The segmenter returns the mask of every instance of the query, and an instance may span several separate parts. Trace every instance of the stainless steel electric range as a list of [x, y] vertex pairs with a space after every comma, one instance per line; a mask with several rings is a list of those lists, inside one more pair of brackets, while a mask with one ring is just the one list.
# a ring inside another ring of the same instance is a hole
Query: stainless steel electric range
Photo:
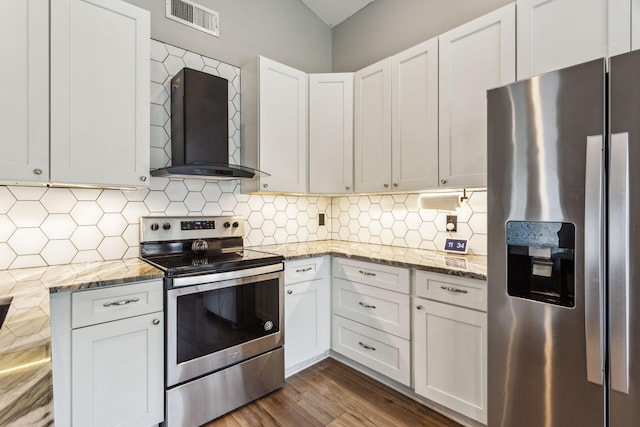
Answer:
[[141, 258], [165, 272], [166, 352], [165, 356], [166, 392], [166, 426], [199, 426], [284, 385], [283, 320], [283, 256], [243, 248], [244, 221], [241, 217], [142, 217], [141, 222]]

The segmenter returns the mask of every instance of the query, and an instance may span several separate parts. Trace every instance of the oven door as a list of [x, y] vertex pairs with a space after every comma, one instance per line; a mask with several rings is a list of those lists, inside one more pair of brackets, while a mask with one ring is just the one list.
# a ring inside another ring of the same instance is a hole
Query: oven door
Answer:
[[173, 386], [237, 363], [283, 345], [283, 276], [282, 263], [272, 265], [229, 272], [172, 279], [173, 288], [167, 290], [167, 387]]

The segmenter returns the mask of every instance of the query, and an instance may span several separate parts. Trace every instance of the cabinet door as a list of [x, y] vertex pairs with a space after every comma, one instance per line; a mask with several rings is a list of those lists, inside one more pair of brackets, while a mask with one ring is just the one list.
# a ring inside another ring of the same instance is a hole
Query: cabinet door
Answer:
[[355, 98], [354, 139], [355, 174], [354, 179], [356, 192], [378, 192], [391, 190], [391, 80], [391, 57], [364, 68], [354, 74]]
[[4, 134], [0, 140], [0, 182], [47, 182], [49, 178], [49, 78], [49, 0], [44, 0], [2, 1], [0, 17], [0, 79], [3, 83], [3, 100], [0, 104], [0, 126]]
[[439, 38], [439, 174], [441, 187], [486, 186], [486, 165], [487, 159], [486, 90], [507, 84], [515, 80], [515, 5], [511, 4], [481, 17], [446, 33]]
[[322, 354], [330, 348], [330, 286], [327, 280], [314, 280], [290, 286], [286, 286], [284, 302], [285, 306], [285, 369], [289, 369], [297, 365]]
[[149, 101], [150, 13], [123, 1], [111, 0], [55, 0], [51, 5], [51, 181], [56, 182], [116, 186], [138, 186], [148, 184], [150, 154], [149, 149], [150, 116]]
[[394, 190], [403, 191], [438, 188], [438, 39], [434, 38], [402, 52], [392, 57], [392, 185]]
[[259, 169], [271, 175], [260, 178], [261, 191], [288, 192], [306, 193], [307, 186], [307, 75], [303, 72], [260, 56], [259, 66]]
[[163, 312], [149, 314], [72, 330], [72, 417], [74, 426], [139, 426], [156, 424], [164, 420], [164, 371]]
[[631, 21], [629, 16], [630, 0], [593, 0], [586, 2], [582, 0], [518, 0], [517, 9], [517, 68], [518, 80], [602, 57], [626, 52], [630, 50], [630, 41]]
[[336, 194], [353, 192], [353, 73], [335, 73], [333, 74], [315, 74], [309, 75], [309, 187], [310, 193]]
[[487, 422], [487, 322], [485, 313], [421, 299], [414, 299], [413, 329], [414, 333], [414, 380], [416, 393], [484, 424]]

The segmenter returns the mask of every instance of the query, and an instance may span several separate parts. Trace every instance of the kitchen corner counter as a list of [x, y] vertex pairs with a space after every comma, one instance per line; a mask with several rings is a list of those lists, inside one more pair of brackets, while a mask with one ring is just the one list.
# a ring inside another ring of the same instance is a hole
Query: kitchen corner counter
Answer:
[[487, 263], [486, 256], [449, 254], [445, 252], [372, 244], [332, 240], [316, 241], [254, 247], [250, 248], [283, 255], [286, 260], [326, 255], [332, 255], [385, 264], [406, 267], [475, 279], [486, 280]]
[[0, 426], [44, 426], [53, 425], [53, 398], [49, 295], [52, 293], [119, 285], [138, 281], [164, 277], [161, 271], [136, 258], [123, 260], [75, 264], [59, 266], [32, 268], [0, 271], [0, 297], [13, 297], [7, 317], [0, 331]]

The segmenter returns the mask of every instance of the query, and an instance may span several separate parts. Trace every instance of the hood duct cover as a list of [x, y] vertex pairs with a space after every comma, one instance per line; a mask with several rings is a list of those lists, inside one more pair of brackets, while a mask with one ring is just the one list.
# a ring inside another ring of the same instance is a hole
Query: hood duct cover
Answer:
[[229, 164], [228, 82], [226, 79], [188, 68], [184, 68], [171, 79], [171, 144], [172, 166], [151, 171], [151, 176], [196, 176], [221, 179], [253, 178], [256, 174], [263, 175], [260, 171], [251, 168]]

